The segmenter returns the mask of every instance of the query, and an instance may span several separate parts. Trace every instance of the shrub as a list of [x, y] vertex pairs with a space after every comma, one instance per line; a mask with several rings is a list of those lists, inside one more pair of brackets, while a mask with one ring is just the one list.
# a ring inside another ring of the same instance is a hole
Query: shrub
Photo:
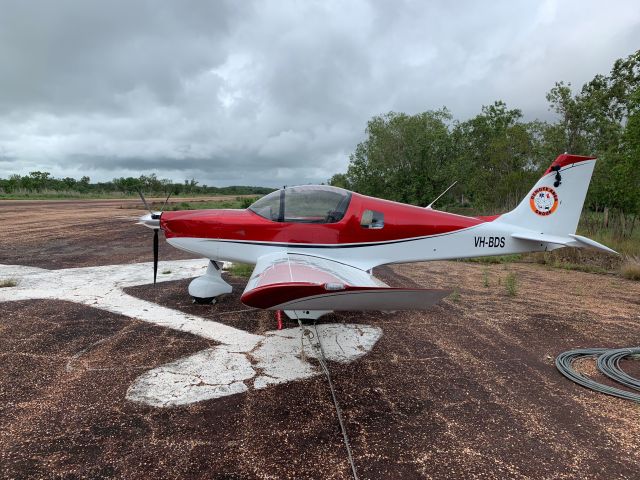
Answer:
[[640, 260], [636, 258], [630, 257], [623, 263], [620, 269], [620, 272], [623, 277], [632, 280], [640, 281]]
[[460, 301], [461, 297], [461, 296], [458, 289], [456, 287], [449, 297], [453, 302], [457, 303]]
[[505, 284], [506, 290], [509, 296], [516, 296], [518, 288], [516, 275], [513, 273], [509, 273], [505, 279]]
[[245, 209], [247, 208], [255, 202], [259, 197], [237, 197], [236, 199], [240, 201], [240, 208]]

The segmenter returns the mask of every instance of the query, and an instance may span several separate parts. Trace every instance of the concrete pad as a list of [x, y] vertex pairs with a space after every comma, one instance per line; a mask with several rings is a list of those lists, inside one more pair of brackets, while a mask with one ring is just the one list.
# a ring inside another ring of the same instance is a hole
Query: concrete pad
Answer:
[[[124, 292], [124, 288], [148, 283], [153, 264], [144, 263], [50, 270], [12, 265], [0, 265], [0, 278], [12, 278], [18, 281], [17, 286], [0, 290], [0, 301], [44, 299], [72, 301], [164, 327], [193, 334], [220, 343], [220, 347], [203, 351], [145, 373], [138, 378], [127, 392], [127, 399], [159, 407], [171, 407], [245, 392], [250, 388], [260, 388], [311, 377], [320, 373], [318, 368], [306, 360], [317, 357], [316, 350], [306, 345], [308, 353], [302, 353], [301, 331], [297, 328], [257, 335], [208, 319], [191, 315], [131, 296]], [[319, 331], [328, 359], [344, 363], [356, 360], [373, 348], [383, 332], [378, 328], [356, 325], [320, 325]], [[159, 283], [203, 275], [208, 263], [202, 259], [162, 262], [161, 270], [168, 273], [159, 277]], [[244, 382], [257, 377], [250, 383]]]

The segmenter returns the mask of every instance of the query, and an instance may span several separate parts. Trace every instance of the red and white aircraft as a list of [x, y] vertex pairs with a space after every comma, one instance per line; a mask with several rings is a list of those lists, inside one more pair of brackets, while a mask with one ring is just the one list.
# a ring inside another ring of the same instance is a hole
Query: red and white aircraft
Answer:
[[155, 230], [155, 263], [157, 272], [157, 231], [162, 228], [168, 242], [175, 247], [211, 260], [206, 275], [192, 280], [188, 291], [198, 302], [211, 302], [217, 297], [231, 291], [231, 286], [221, 278], [219, 262], [226, 261], [256, 264], [241, 299], [246, 305], [268, 310], [284, 310], [290, 318], [316, 318], [333, 310], [402, 310], [425, 309], [451, 292], [442, 290], [389, 287], [372, 275], [372, 269], [380, 265], [553, 250], [565, 246], [594, 248], [615, 253], [607, 247], [575, 233], [595, 163], [595, 158], [565, 154], [559, 156], [518, 206], [506, 214], [489, 217], [469, 217], [370, 197], [331, 186], [315, 185], [286, 188], [264, 196], [245, 210], [206, 210], [153, 213], [141, 217], [141, 223]]

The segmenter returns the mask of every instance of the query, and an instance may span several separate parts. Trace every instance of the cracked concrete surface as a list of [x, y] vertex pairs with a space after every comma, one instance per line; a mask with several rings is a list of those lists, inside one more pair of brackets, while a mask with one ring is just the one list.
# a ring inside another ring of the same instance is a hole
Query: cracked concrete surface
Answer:
[[[124, 288], [149, 283], [152, 263], [131, 264], [51, 270], [13, 265], [0, 265], [0, 279], [11, 278], [17, 280], [17, 286], [0, 290], [0, 301], [43, 299], [67, 300], [213, 340], [221, 344], [148, 371], [137, 378], [127, 391], [127, 399], [158, 407], [170, 407], [242, 393], [252, 388], [260, 390], [269, 386], [312, 377], [320, 373], [317, 365], [307, 360], [317, 358], [317, 351], [309, 346], [309, 338], [301, 341], [300, 330], [296, 328], [268, 332], [264, 335], [257, 335], [208, 319], [189, 314], [134, 297], [124, 292]], [[353, 362], [371, 350], [383, 333], [380, 328], [363, 325], [337, 324], [326, 324], [317, 327], [328, 360], [343, 363]], [[204, 273], [207, 264], [202, 259], [162, 262], [161, 271], [171, 272], [158, 277], [159, 282], [194, 277]], [[66, 365], [67, 372], [72, 370], [74, 360], [84, 352], [78, 352]]]
[[[129, 389], [127, 393], [128, 399], [160, 407], [175, 406], [245, 392], [250, 388], [261, 389], [273, 385], [312, 377], [320, 373], [316, 365], [309, 362], [309, 358], [317, 359], [318, 351], [309, 344], [309, 339], [304, 337], [303, 343], [304, 355], [301, 350], [300, 330], [296, 328], [267, 332], [252, 351], [240, 354], [227, 346], [220, 346], [205, 350], [151, 370], [140, 376]], [[360, 325], [345, 325], [328, 324], [317, 326], [327, 360], [343, 363], [349, 363], [366, 354], [375, 344], [383, 332], [379, 328]]]

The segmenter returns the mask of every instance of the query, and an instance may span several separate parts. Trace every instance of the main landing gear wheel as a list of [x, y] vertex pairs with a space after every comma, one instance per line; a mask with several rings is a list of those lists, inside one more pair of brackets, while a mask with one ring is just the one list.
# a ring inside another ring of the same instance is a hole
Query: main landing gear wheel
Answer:
[[209, 297], [205, 298], [199, 297], [192, 297], [193, 301], [193, 303], [203, 305], [215, 304], [217, 300], [216, 299], [215, 297]]

